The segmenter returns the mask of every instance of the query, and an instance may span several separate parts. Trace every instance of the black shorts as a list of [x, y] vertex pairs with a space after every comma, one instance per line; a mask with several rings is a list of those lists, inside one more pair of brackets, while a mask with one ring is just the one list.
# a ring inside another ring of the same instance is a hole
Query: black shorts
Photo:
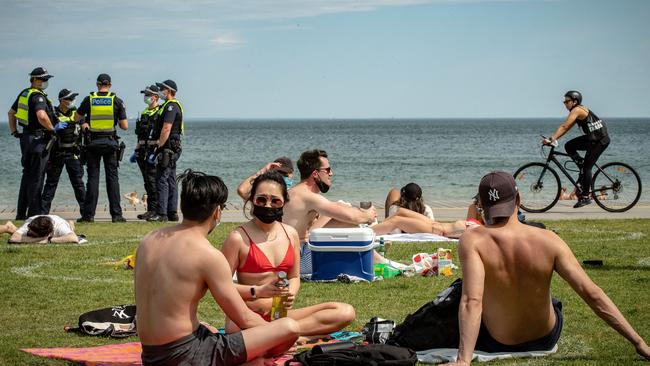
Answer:
[[237, 365], [246, 362], [247, 356], [243, 338], [241, 332], [229, 334], [213, 333], [204, 326], [199, 324], [198, 330], [189, 335], [172, 342], [162, 345], [142, 345], [142, 353], [141, 357], [144, 365], [219, 365], [217, 366]]
[[552, 349], [557, 343], [559, 339], [563, 325], [562, 307], [562, 303], [556, 299], [552, 299], [552, 303], [556, 317], [556, 322], [554, 327], [547, 335], [536, 340], [526, 342], [514, 345], [506, 345], [494, 340], [482, 322], [477, 340], [475, 350], [492, 353], [502, 352], [506, 352], [510, 353], [515, 352], [542, 351], [547, 351]]

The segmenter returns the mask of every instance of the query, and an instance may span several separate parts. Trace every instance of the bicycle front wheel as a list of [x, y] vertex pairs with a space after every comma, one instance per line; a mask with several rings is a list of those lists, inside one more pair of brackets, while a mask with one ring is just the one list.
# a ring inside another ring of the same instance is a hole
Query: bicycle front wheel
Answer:
[[628, 165], [623, 163], [614, 162], [603, 165], [595, 173], [592, 180], [592, 192], [595, 202], [603, 209], [610, 212], [623, 212], [628, 210], [634, 206], [638, 201], [641, 195], [642, 187], [640, 178], [636, 171]]
[[561, 188], [560, 178], [554, 169], [545, 164], [536, 162], [527, 164], [519, 168], [514, 174], [514, 178], [518, 188], [521, 200], [520, 207], [527, 212], [536, 213], [545, 212], [554, 206], [557, 202], [560, 196]]

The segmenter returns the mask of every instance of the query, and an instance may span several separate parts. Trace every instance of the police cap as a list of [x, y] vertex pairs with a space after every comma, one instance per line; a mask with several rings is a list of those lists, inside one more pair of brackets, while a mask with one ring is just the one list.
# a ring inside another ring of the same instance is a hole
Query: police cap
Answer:
[[97, 83], [100, 84], [107, 85], [111, 83], [111, 79], [110, 75], [103, 73], [101, 74], [99, 74], [97, 78]]
[[71, 100], [75, 98], [75, 97], [79, 95], [78, 93], [74, 93], [70, 90], [65, 88], [61, 90], [58, 95], [58, 99], [66, 99]]
[[47, 80], [53, 77], [53, 75], [50, 75], [46, 69], [42, 67], [38, 67], [34, 69], [33, 69], [31, 73], [29, 74], [31, 78], [35, 78], [43, 80]]
[[166, 80], [161, 83], [156, 83], [157, 86], [160, 87], [161, 90], [164, 89], [172, 90], [174, 93], [178, 91], [176, 83], [172, 80], [168, 80], [170, 79]]

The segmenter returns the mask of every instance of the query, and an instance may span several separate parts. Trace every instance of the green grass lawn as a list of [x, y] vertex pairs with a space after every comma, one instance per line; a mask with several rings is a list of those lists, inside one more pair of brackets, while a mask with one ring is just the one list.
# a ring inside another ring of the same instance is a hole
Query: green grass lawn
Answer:
[[[76, 325], [79, 314], [94, 309], [125, 303], [134, 303], [132, 272], [122, 269], [115, 269], [114, 262], [132, 253], [143, 235], [160, 225], [147, 223], [130, 223], [122, 224], [94, 223], [78, 225], [77, 231], [87, 235], [90, 243], [83, 245], [14, 245], [0, 244], [0, 365], [62, 365], [61, 361], [41, 359], [21, 352], [19, 348], [40, 347], [89, 346], [126, 342], [64, 333], [63, 325]], [[586, 268], [589, 274], [606, 292], [645, 339], [650, 341], [650, 220], [586, 220], [547, 222], [571, 247], [579, 260], [596, 258], [605, 260], [602, 268]], [[438, 292], [452, 282], [452, 277], [398, 278], [367, 284], [303, 284], [296, 303], [298, 307], [332, 300], [350, 303], [356, 308], [357, 319], [348, 329], [359, 330], [373, 315], [401, 322], [405, 316], [433, 298]], [[565, 282], [556, 276], [553, 282], [553, 294], [564, 303], [565, 325], [557, 354], [544, 359], [494, 362], [489, 364], [569, 365], [602, 364], [631, 364], [640, 361], [632, 346], [593, 314]], [[391, 258], [409, 261], [412, 254], [419, 252], [431, 252], [437, 246], [430, 243], [393, 244], [388, 254]], [[223, 323], [223, 314], [208, 293], [199, 307], [199, 318], [218, 327]], [[209, 238], [217, 248], [236, 224], [223, 223]], [[456, 244], [442, 243], [452, 248], [456, 254]]]

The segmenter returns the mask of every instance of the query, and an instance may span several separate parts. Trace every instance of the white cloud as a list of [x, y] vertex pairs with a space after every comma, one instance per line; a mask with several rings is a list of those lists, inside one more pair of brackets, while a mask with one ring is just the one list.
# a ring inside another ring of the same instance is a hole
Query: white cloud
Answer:
[[210, 42], [214, 43], [220, 46], [235, 46], [240, 44], [244, 41], [238, 36], [234, 34], [231, 34], [227, 33], [218, 36], [212, 39]]

